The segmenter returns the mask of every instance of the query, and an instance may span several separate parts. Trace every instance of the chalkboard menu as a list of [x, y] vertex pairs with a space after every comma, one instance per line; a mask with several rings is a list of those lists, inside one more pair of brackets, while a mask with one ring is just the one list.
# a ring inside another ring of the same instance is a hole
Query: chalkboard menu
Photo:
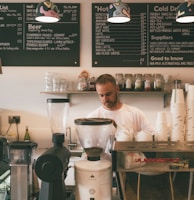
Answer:
[[92, 66], [95, 67], [194, 67], [194, 27], [193, 23], [189, 24], [183, 24], [177, 23], [175, 19], [177, 3], [128, 3], [131, 13], [131, 21], [123, 24], [114, 24], [107, 22], [108, 3], [92, 3]]
[[72, 3], [60, 3], [56, 4], [60, 11], [60, 21], [56, 23], [42, 23], [35, 21], [35, 10], [38, 3], [0, 3], [0, 56], [2, 60], [2, 65], [5, 66], [79, 66], [80, 64], [80, 4]]

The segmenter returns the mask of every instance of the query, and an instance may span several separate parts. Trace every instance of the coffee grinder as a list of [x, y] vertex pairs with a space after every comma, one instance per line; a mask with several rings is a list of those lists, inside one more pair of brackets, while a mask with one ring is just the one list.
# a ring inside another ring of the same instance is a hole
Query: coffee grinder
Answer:
[[70, 154], [69, 150], [65, 147], [63, 147], [64, 138], [64, 134], [59, 133], [55, 133], [54, 135], [53, 133], [53, 139], [52, 139], [54, 146], [50, 148], [37, 159], [35, 165], [35, 171], [37, 176], [42, 180], [41, 185], [41, 189], [39, 195], [39, 200], [65, 200], [67, 197], [64, 181], [67, 173], [69, 160], [71, 154]]
[[94, 200], [112, 200], [112, 164], [110, 160], [101, 159], [101, 155], [104, 153], [108, 140], [111, 135], [113, 127], [112, 124], [113, 124], [111, 119], [99, 118], [85, 118], [83, 119], [75, 119], [76, 128], [79, 140], [87, 155], [87, 159], [75, 162], [75, 175], [76, 191], [75, 196], [76, 194], [76, 200], [83, 200], [87, 199]]
[[65, 180], [66, 174], [68, 169], [68, 165], [71, 154], [67, 148], [63, 146], [65, 140], [66, 126], [67, 118], [69, 110], [69, 99], [63, 99], [59, 98], [59, 99], [52, 98], [47, 100], [47, 108], [49, 121], [52, 134], [52, 139], [53, 147], [50, 148], [40, 156], [37, 159], [35, 165], [35, 170], [36, 174], [41, 180], [41, 187], [39, 195], [39, 200], [62, 200], [66, 199], [67, 193], [66, 195]]
[[17, 142], [13, 142], [9, 143], [9, 163], [11, 170], [11, 177], [10, 181], [11, 187], [11, 199], [18, 200], [25, 200], [32, 199], [32, 163], [33, 159], [32, 152], [33, 154], [33, 149], [37, 148], [37, 144], [33, 142], [25, 142], [15, 141]]
[[67, 98], [50, 98], [48, 99], [47, 100], [47, 109], [48, 117], [50, 125], [51, 131], [53, 134], [57, 133], [61, 133], [65, 134], [66, 132], [67, 121], [67, 117], [69, 113], [70, 105], [69, 99]]

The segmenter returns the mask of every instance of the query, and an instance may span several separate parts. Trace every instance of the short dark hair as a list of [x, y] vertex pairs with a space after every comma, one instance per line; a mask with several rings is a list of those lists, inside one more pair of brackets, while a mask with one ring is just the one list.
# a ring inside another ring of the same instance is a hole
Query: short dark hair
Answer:
[[114, 77], [112, 75], [108, 74], [103, 74], [99, 76], [96, 80], [96, 84], [104, 84], [109, 82], [116, 86], [116, 81]]

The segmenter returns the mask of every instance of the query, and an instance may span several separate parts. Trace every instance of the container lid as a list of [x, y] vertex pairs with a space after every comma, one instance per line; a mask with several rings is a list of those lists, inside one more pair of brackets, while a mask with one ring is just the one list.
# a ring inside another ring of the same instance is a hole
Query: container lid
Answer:
[[1, 139], [0, 137], [0, 146], [2, 146], [7, 143], [7, 139], [2, 137]]
[[181, 80], [174, 80], [174, 83], [181, 83]]
[[10, 149], [32, 149], [37, 147], [37, 143], [31, 142], [27, 142], [17, 141], [15, 142], [11, 142], [9, 145]]
[[113, 123], [112, 119], [104, 118], [78, 118], [80, 119], [76, 119], [74, 120], [75, 124], [80, 125], [105, 125]]
[[47, 103], [68, 103], [69, 101], [69, 99], [68, 98], [62, 99], [55, 99], [51, 98], [53, 99], [47, 99]]

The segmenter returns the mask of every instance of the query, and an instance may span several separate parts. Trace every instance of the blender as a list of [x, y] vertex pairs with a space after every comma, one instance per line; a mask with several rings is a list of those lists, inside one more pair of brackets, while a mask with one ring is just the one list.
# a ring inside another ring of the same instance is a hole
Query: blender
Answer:
[[80, 119], [75, 119], [76, 128], [79, 140], [83, 148], [87, 155], [87, 159], [82, 160], [75, 162], [75, 174], [76, 190], [75, 194], [76, 196], [76, 200], [83, 200], [87, 199], [94, 200], [112, 200], [112, 164], [110, 160], [101, 159], [101, 155], [105, 152], [105, 148], [112, 133], [113, 127], [113, 122], [111, 119], [103, 118], [82, 118]]

